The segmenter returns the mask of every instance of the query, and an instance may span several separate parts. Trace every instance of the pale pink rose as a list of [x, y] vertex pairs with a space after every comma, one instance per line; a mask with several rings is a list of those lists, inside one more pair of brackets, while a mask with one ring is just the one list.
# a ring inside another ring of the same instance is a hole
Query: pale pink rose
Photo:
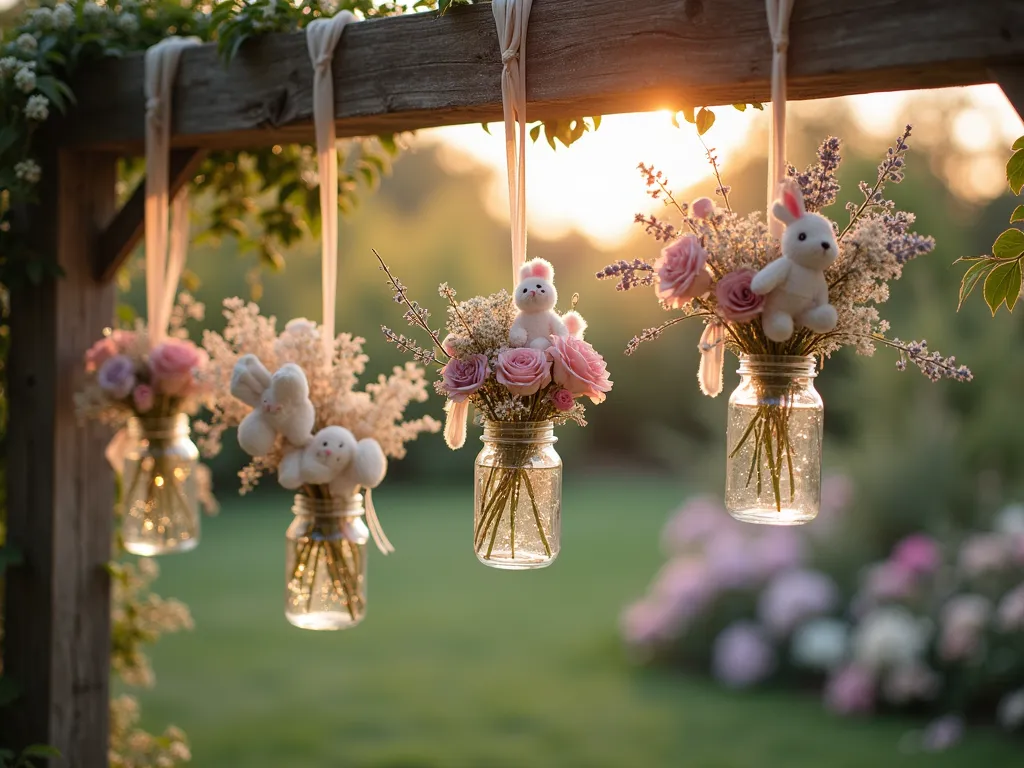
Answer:
[[656, 292], [659, 299], [671, 308], [679, 308], [691, 300], [707, 293], [711, 285], [711, 275], [706, 271], [707, 254], [696, 235], [690, 234], [677, 239], [663, 249], [660, 256], [654, 263]]
[[852, 715], [870, 712], [874, 708], [875, 688], [872, 672], [865, 668], [852, 664], [841, 669], [830, 678], [826, 685], [824, 695], [826, 707], [836, 714], [845, 715]]
[[746, 688], [761, 682], [771, 675], [777, 665], [776, 651], [759, 626], [750, 621], [737, 621], [722, 631], [715, 639], [712, 651], [712, 668], [714, 676], [723, 684], [731, 688]]
[[153, 408], [154, 402], [154, 391], [149, 385], [143, 384], [138, 384], [134, 389], [132, 395], [135, 409], [138, 413], [143, 414], [147, 413]]
[[167, 339], [149, 352], [149, 363], [154, 387], [162, 393], [171, 396], [186, 396], [193, 385], [194, 371], [205, 362], [206, 354], [189, 341], [177, 339]]
[[681, 621], [687, 621], [697, 616], [704, 609], [714, 593], [714, 588], [710, 580], [708, 571], [705, 564], [699, 560], [686, 558], [678, 558], [668, 562], [657, 575], [651, 587], [651, 595], [672, 608]]
[[699, 219], [706, 219], [714, 213], [716, 207], [714, 203], [710, 198], [704, 197], [696, 199], [692, 202], [690, 207], [693, 217]]
[[900, 563], [892, 561], [885, 561], [871, 567], [867, 575], [865, 589], [868, 597], [873, 601], [901, 600], [910, 597], [914, 590], [914, 583], [913, 574]]
[[922, 534], [916, 534], [905, 537], [894, 548], [891, 559], [911, 573], [924, 575], [936, 572], [941, 564], [941, 551], [937, 542], [929, 536]]
[[99, 369], [97, 376], [97, 382], [102, 390], [114, 399], [123, 399], [129, 395], [136, 383], [135, 366], [131, 359], [123, 355], [115, 355], [106, 360]]
[[553, 377], [556, 383], [568, 390], [572, 395], [589, 397], [594, 404], [605, 401], [605, 394], [611, 390], [612, 384], [608, 377], [607, 367], [603, 357], [587, 342], [574, 336], [560, 337], [553, 334], [550, 338], [551, 344], [546, 351], [553, 364]]
[[750, 288], [752, 279], [755, 273], [751, 270], [746, 269], [728, 273], [718, 281], [716, 288], [716, 297], [719, 309], [723, 317], [730, 322], [743, 323], [748, 322], [761, 313], [764, 303], [764, 296], [756, 294]]
[[450, 399], [454, 402], [460, 402], [464, 401], [484, 384], [490, 372], [487, 356], [482, 354], [474, 354], [466, 358], [451, 358], [441, 370], [443, 385]]
[[575, 402], [573, 394], [567, 389], [562, 388], [554, 391], [551, 395], [551, 399], [556, 409], [563, 412], [570, 410], [574, 406]]
[[551, 382], [551, 365], [544, 351], [527, 347], [508, 349], [498, 354], [494, 377], [514, 395], [523, 396], [533, 395]]
[[983, 634], [992, 612], [992, 604], [985, 596], [974, 594], [961, 594], [953, 597], [944, 605], [941, 614], [941, 629], [939, 645], [940, 656], [947, 661], [963, 660], [974, 656], [982, 651]]
[[113, 330], [110, 336], [119, 351], [124, 352], [135, 344], [137, 336], [134, 331], [122, 330]]
[[978, 577], [990, 572], [999, 571], [1013, 564], [1014, 556], [1012, 539], [997, 533], [982, 533], [973, 535], [963, 543], [959, 557], [959, 566], [962, 572], [969, 577]]
[[108, 359], [120, 353], [118, 347], [114, 340], [108, 336], [105, 337], [94, 343], [85, 354], [85, 369], [88, 374], [97, 371]]

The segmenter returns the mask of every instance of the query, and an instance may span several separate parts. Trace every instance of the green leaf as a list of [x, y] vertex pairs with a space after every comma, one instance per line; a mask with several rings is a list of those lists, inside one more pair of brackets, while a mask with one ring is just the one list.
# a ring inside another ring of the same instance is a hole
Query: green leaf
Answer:
[[984, 289], [985, 300], [994, 316], [1000, 305], [1006, 301], [1008, 296], [1014, 296], [1013, 300], [1014, 304], [1021, 288], [1021, 270], [1019, 262], [1015, 261], [1000, 264], [994, 268], [985, 280]]
[[696, 124], [698, 135], [702, 136], [710, 130], [715, 121], [715, 114], [706, 108], [701, 108], [701, 109], [696, 116]]
[[1015, 141], [1011, 147], [1011, 150], [1017, 150], [1024, 149], [1024, 136], [1021, 136]]
[[489, 136], [490, 134], [489, 124], [486, 122], [482, 122], [481, 125], [482, 128]]
[[751, 106], [756, 109], [760, 111], [764, 111], [764, 107], [763, 103], [757, 102], [751, 102]]
[[532, 127], [529, 133], [530, 138], [532, 142], [536, 142], [539, 137], [542, 126], [539, 124]]
[[1018, 205], [1014, 210], [1010, 218], [1010, 223], [1024, 221], [1024, 205]]
[[1015, 259], [1021, 256], [1024, 251], [1024, 231], [1012, 228], [1005, 231], [999, 235], [993, 245], [993, 255], [1002, 259]]
[[21, 755], [31, 757], [54, 758], [61, 758], [61, 751], [52, 746], [43, 744], [35, 744], [24, 748]]
[[595, 131], [600, 127], [602, 120], [602, 116], [598, 115], [592, 117], [593, 123], [593, 127]]
[[1015, 195], [1019, 195], [1024, 187], [1024, 149], [1018, 149], [1011, 157], [1007, 163], [1006, 168], [1006, 177], [1010, 187]]
[[745, 112], [747, 107], [747, 103], [734, 103], [732, 106], [738, 111]]
[[1005, 299], [1008, 311], [1012, 313], [1022, 290], [1022, 272], [1020, 260], [1013, 263], [1013, 269], [1009, 278]]
[[694, 124], [696, 121], [694, 109], [693, 107], [683, 107], [680, 111], [683, 115], [685, 121], [689, 123]]
[[6, 706], [15, 701], [22, 694], [17, 685], [8, 677], [0, 676], [0, 707]]

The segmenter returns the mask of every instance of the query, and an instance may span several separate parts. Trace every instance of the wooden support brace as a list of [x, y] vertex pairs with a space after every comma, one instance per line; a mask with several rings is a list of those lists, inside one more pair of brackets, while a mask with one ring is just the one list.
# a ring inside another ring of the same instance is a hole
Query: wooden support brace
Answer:
[[1002, 65], [990, 67], [991, 79], [1000, 86], [1007, 98], [1016, 110], [1019, 116], [1024, 120], [1024, 63], [1014, 65]]
[[21, 697], [0, 718], [0, 744], [16, 750], [35, 742], [59, 748], [65, 759], [51, 763], [74, 768], [101, 768], [108, 763], [110, 620], [110, 580], [106, 566], [111, 558], [114, 484], [103, 451], [110, 432], [96, 423], [79, 424], [72, 397], [82, 382], [84, 353], [113, 319], [114, 287], [94, 280], [92, 247], [98, 229], [114, 214], [116, 165], [114, 156], [58, 150], [44, 157], [39, 204], [27, 212], [25, 235], [35, 252], [61, 266], [65, 276], [12, 291], [10, 318], [11, 344], [8, 361], [9, 421], [7, 436], [7, 473], [8, 543], [22, 553], [24, 562], [6, 573], [4, 671], [21, 691]]
[[[132, 195], [121, 208], [110, 223], [98, 236], [95, 251], [95, 277], [101, 281], [111, 281], [118, 270], [127, 259], [144, 234], [145, 182], [144, 177], [139, 183]], [[169, 174], [169, 194], [172, 199], [182, 187], [191, 182], [207, 154], [206, 150], [191, 148], [172, 150], [170, 157]]]

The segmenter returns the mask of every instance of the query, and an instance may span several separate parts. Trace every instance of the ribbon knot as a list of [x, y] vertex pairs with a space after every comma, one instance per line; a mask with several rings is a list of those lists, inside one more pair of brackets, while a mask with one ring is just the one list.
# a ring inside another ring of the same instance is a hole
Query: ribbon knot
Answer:
[[518, 60], [519, 56], [519, 52], [518, 47], [514, 49], [508, 49], [503, 52], [501, 57], [503, 64], [507, 66], [511, 63]]

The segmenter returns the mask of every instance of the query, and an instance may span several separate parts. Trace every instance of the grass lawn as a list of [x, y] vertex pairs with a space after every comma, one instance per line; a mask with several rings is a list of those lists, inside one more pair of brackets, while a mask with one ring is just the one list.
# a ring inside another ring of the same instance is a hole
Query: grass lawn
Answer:
[[193, 609], [196, 631], [162, 639], [153, 652], [158, 687], [141, 695], [145, 725], [156, 731], [173, 722], [189, 733], [196, 768], [439, 768], [460, 767], [759, 768], [1021, 765], [1020, 744], [982, 730], [973, 730], [964, 743], [942, 755], [906, 755], [897, 748], [902, 735], [918, 723], [889, 720], [870, 722], [841, 720], [825, 714], [816, 698], [772, 692], [735, 694], [666, 670], [636, 670], [626, 662], [616, 633], [620, 606], [640, 592], [661, 562], [656, 537], [667, 512], [681, 500], [682, 490], [663, 483], [604, 481], [566, 489], [562, 555], [550, 569], [529, 573], [498, 572], [478, 564], [471, 550], [471, 490], [387, 486], [374, 497], [397, 554], [370, 557], [368, 616], [362, 625], [353, 631], [318, 633], [291, 628], [283, 618], [283, 534], [290, 520], [290, 499], [265, 488], [244, 499], [230, 500], [219, 517], [206, 520], [202, 544], [194, 553], [162, 559], [158, 592], [183, 599]]

